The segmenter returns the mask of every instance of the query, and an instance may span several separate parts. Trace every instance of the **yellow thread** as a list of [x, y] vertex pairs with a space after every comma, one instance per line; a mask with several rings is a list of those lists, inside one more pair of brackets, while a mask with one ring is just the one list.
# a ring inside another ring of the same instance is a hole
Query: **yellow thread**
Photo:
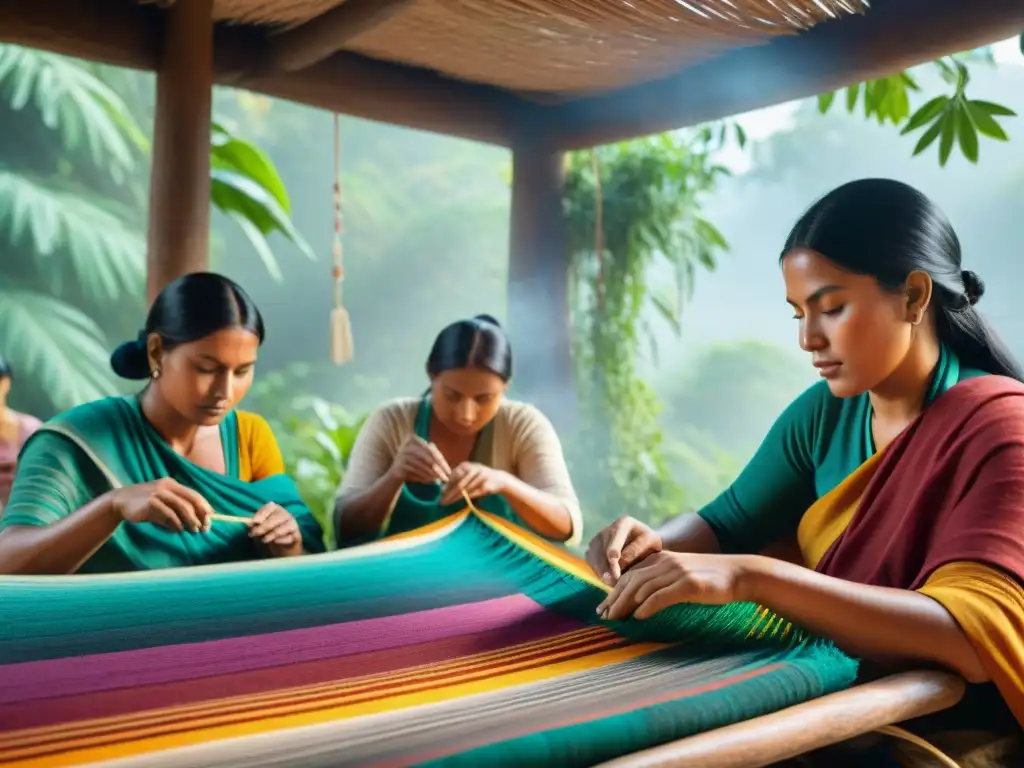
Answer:
[[960, 768], [960, 766], [951, 758], [928, 741], [904, 729], [897, 726], [890, 725], [877, 728], [876, 732], [883, 735], [903, 740], [916, 746], [928, 753], [946, 768]]

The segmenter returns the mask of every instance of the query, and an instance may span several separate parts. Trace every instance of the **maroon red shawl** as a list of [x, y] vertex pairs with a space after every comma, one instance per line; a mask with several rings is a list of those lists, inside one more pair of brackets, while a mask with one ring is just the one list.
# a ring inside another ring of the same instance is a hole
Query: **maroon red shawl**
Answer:
[[1024, 582], [1024, 384], [1005, 377], [991, 375], [960, 382], [936, 399], [887, 449], [851, 523], [816, 566], [819, 572], [854, 582], [905, 589], [919, 589], [939, 566], [956, 561], [974, 561], [998, 567]]

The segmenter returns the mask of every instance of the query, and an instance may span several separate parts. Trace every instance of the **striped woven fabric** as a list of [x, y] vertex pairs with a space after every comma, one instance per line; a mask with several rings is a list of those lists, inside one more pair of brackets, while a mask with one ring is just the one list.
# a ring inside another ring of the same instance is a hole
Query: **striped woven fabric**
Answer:
[[95, 577], [17, 577], [0, 579], [0, 766], [96, 765], [183, 768], [189, 766], [583, 766], [788, 706], [850, 685], [857, 663], [748, 603], [718, 608], [680, 606], [644, 622], [601, 623], [594, 612], [605, 590], [580, 561], [495, 517], [467, 511], [427, 528], [354, 550], [291, 560]]

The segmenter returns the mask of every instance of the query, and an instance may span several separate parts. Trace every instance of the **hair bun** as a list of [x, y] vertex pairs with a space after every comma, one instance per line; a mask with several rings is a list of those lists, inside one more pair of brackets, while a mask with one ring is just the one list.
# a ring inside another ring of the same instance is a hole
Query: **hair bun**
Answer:
[[478, 314], [471, 319], [478, 321], [485, 322], [500, 328], [502, 327], [500, 323], [497, 319], [492, 316], [488, 314]]
[[964, 286], [965, 296], [969, 305], [975, 305], [984, 294], [985, 287], [983, 282], [977, 274], [969, 270], [963, 270], [961, 276]]
[[141, 380], [149, 378], [150, 374], [147, 350], [147, 335], [143, 330], [137, 339], [120, 344], [111, 355], [110, 362], [111, 367], [115, 374], [122, 378], [133, 380]]

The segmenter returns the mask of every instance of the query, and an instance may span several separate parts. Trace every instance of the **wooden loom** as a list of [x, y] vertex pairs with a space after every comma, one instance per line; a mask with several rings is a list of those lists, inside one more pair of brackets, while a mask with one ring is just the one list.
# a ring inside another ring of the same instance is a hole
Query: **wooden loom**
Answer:
[[[147, 289], [150, 299], [175, 276], [207, 267], [209, 216], [209, 142], [212, 85], [227, 84], [337, 112], [509, 147], [513, 155], [509, 313], [513, 333], [537, 338], [539, 329], [565, 328], [564, 236], [559, 189], [565, 151], [693, 124], [832, 89], [1016, 34], [1024, 25], [1024, 3], [1019, 0], [836, 0], [779, 2], [698, 0], [638, 0], [632, 3], [492, 0], [179, 0], [145, 4], [132, 0], [1, 0], [0, 40], [157, 73], [157, 102], [150, 206]], [[909, 673], [617, 761], [615, 766], [666, 765], [732, 766], [764, 764], [954, 704], [963, 693], [962, 681], [936, 673]], [[556, 344], [520, 353], [522, 366], [556, 375], [565, 358]]]

